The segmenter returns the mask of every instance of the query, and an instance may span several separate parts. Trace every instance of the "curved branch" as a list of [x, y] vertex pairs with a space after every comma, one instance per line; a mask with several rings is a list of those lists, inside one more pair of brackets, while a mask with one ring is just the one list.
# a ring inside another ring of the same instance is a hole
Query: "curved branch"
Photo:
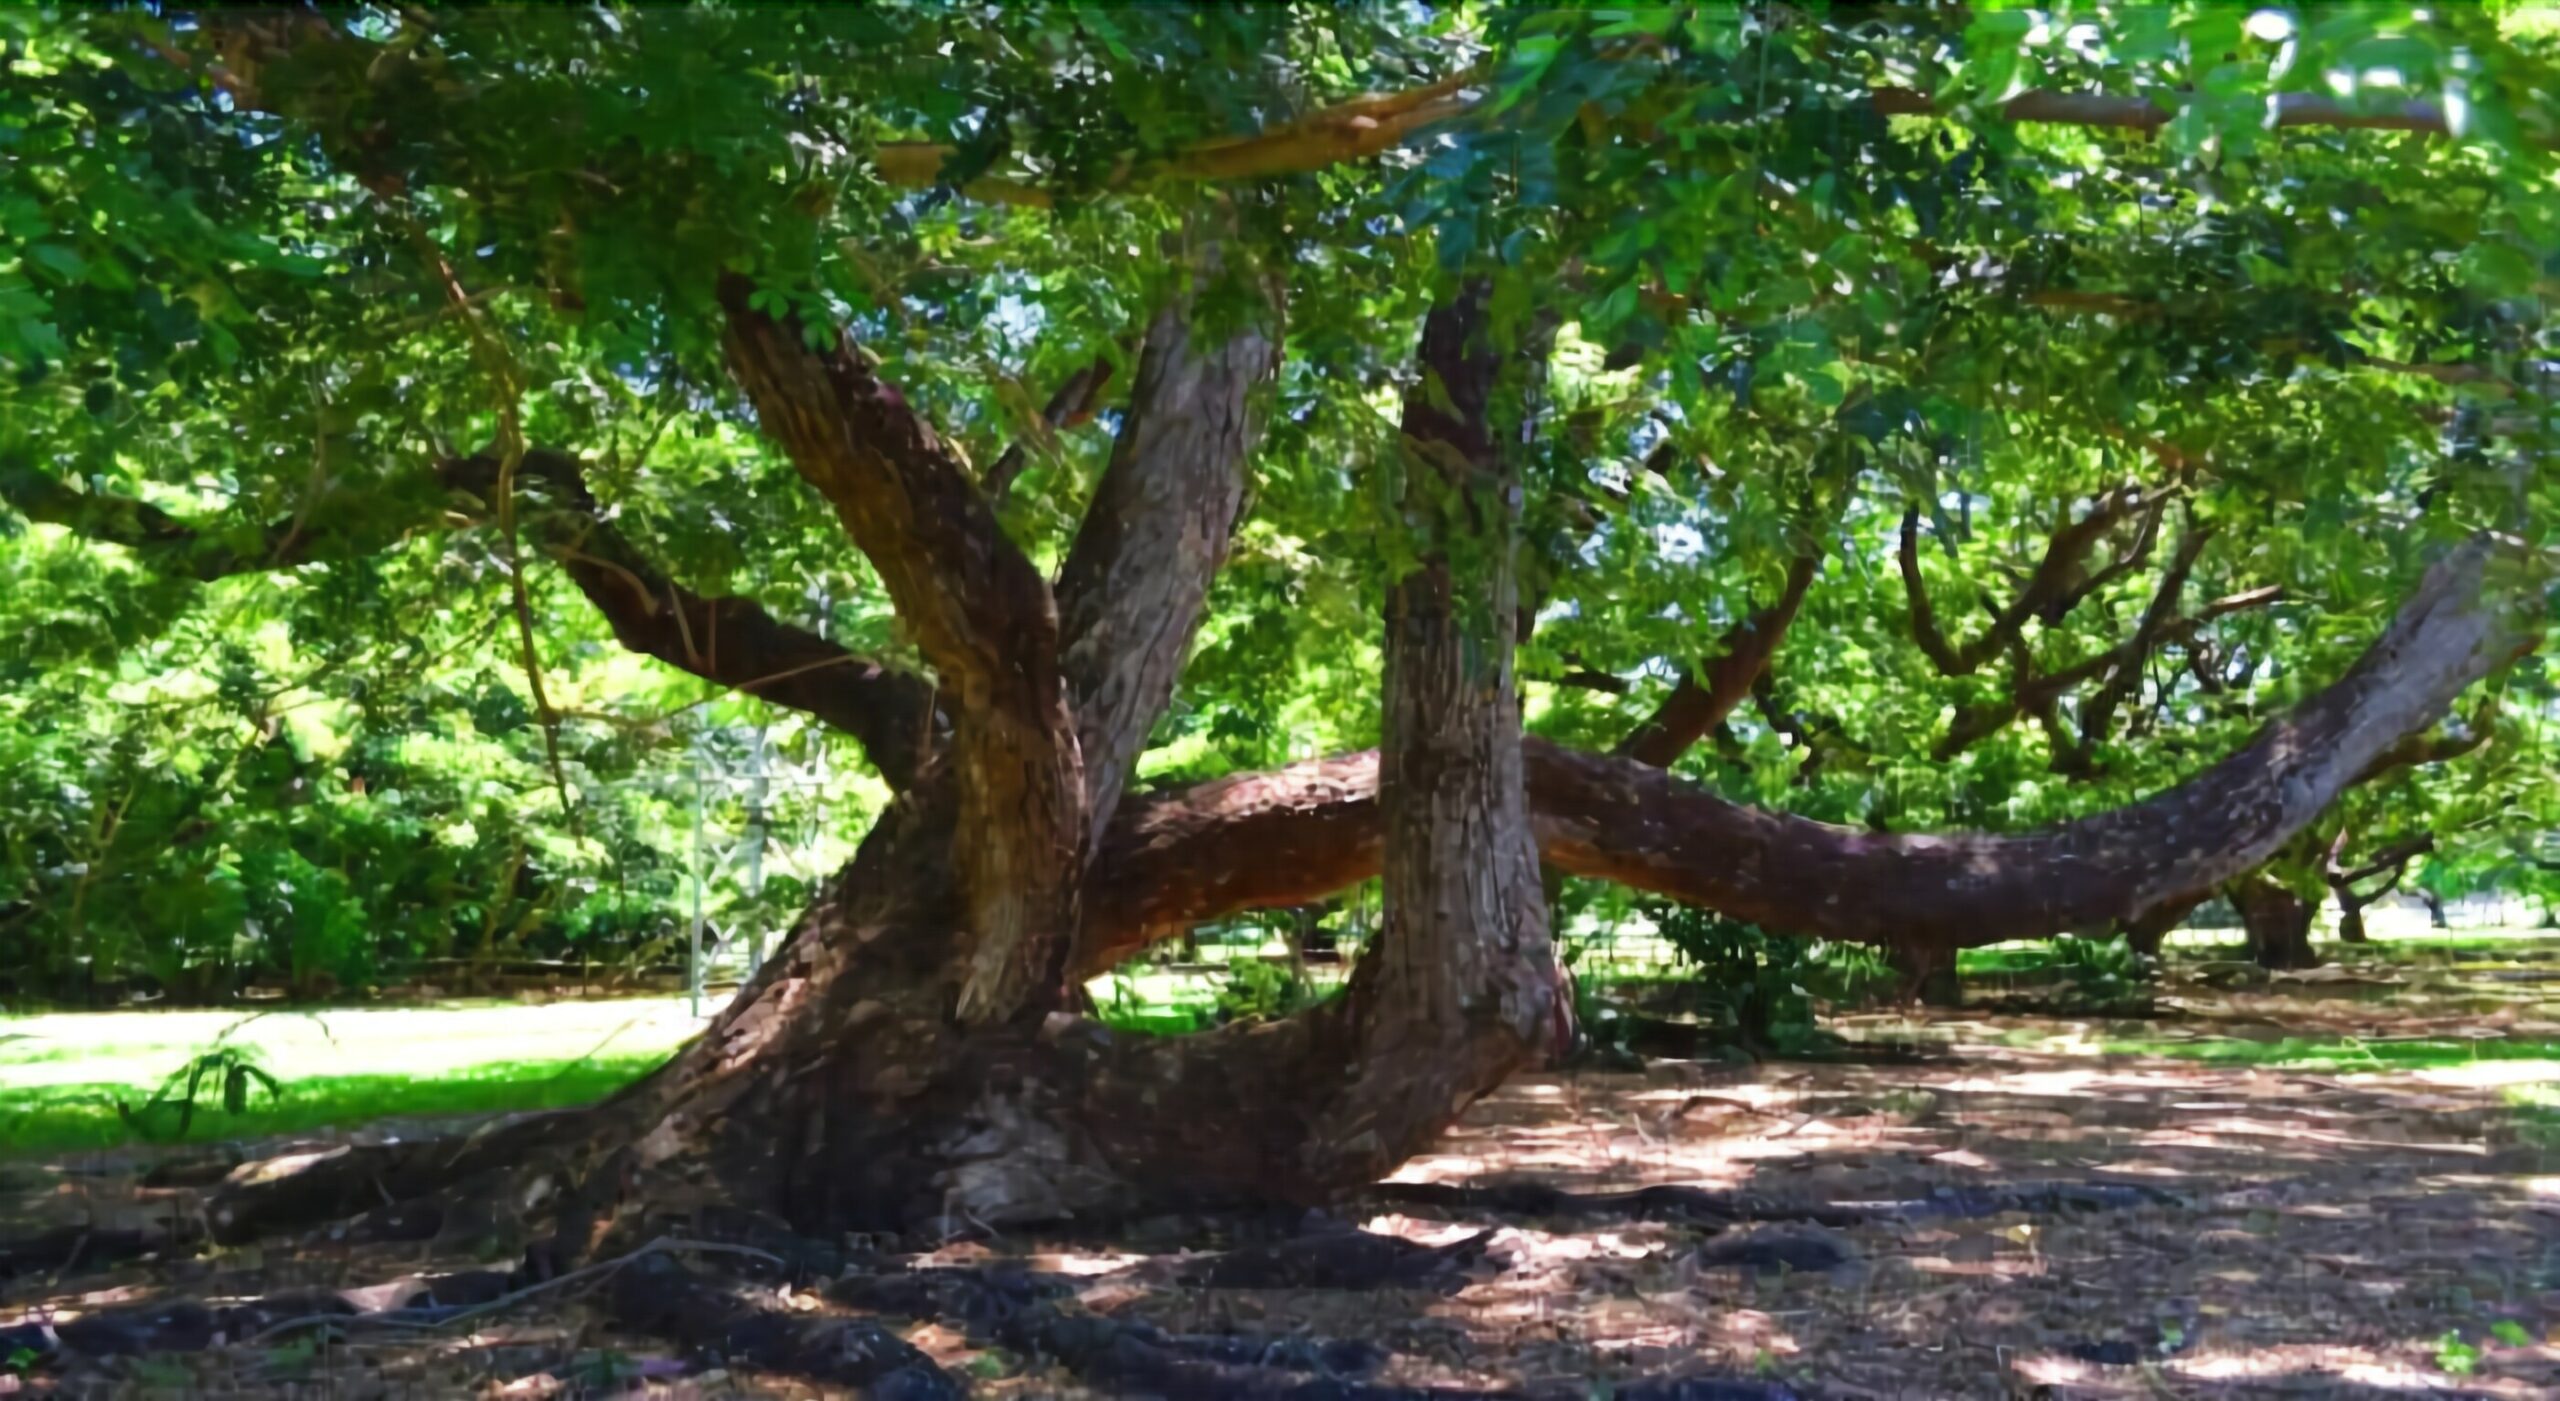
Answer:
[[[530, 522], [540, 543], [605, 618], [622, 645], [709, 681], [812, 716], [854, 736], [891, 790], [900, 792], [912, 783], [932, 749], [935, 689], [927, 679], [870, 661], [817, 634], [775, 618], [758, 601], [735, 595], [705, 597], [680, 586], [603, 519], [575, 457], [538, 448], [525, 453], [518, 484], [535, 483], [553, 498]], [[494, 488], [497, 460], [484, 456], [444, 464], [440, 472], [454, 489], [484, 498]]]
[[1705, 669], [1703, 682], [1696, 669], [1684, 670], [1677, 684], [1651, 714], [1614, 749], [1617, 754], [1656, 767], [1668, 767], [1751, 696], [1753, 685], [1766, 670], [1799, 610], [1820, 568], [1823, 554], [1818, 544], [1806, 548], [1791, 560], [1780, 597], [1729, 628], [1720, 640], [1720, 654]]
[[987, 1024], [1041, 1012], [1059, 993], [1053, 975], [1074, 928], [1073, 907], [1087, 835], [1082, 764], [1059, 657], [1059, 620], [1048, 582], [1010, 539], [955, 455], [897, 388], [882, 380], [843, 330], [761, 310], [765, 297], [745, 278], [729, 273], [719, 283], [725, 357], [761, 422], [807, 481], [830, 503], [887, 588], [900, 619], [940, 677], [955, 721], [950, 749], [960, 805], [955, 854], [966, 919], [966, 968], [956, 1005], [963, 1022]]
[[[1531, 741], [1524, 747], [1533, 820], [1546, 861], [1577, 875], [1614, 881], [1799, 935], [1887, 945], [1955, 948], [2110, 924], [2255, 868], [2317, 818], [2382, 751], [2434, 721], [2463, 689], [2520, 654], [2532, 635], [2503, 595], [2489, 592], [2492, 543], [2477, 538], [2437, 564], [2392, 622], [2345, 676], [2266, 728], [2245, 748], [2178, 787], [2118, 811], [2019, 835], [1881, 835], [1748, 808], [1637, 762]], [[1254, 907], [1303, 903], [1377, 871], [1375, 755], [1352, 755], [1133, 801], [1105, 839], [1107, 883], [1091, 900], [1076, 967], [1097, 972], [1172, 928]]]

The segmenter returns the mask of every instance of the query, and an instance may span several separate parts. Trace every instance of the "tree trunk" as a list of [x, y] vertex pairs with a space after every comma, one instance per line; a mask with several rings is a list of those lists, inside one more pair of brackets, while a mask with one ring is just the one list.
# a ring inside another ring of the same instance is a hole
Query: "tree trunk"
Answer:
[[2274, 970], [2298, 969], [2316, 966], [2319, 961], [2309, 937], [2316, 907], [2285, 884], [2263, 876], [2252, 875], [2232, 884], [2230, 899], [2241, 916], [2251, 957], [2263, 967]]
[[[592, 1130], [604, 1163], [622, 1162], [659, 1201], [702, 1193], [778, 1213], [804, 1230], [882, 1229], [925, 1221], [995, 1226], [1209, 1199], [1319, 1200], [1379, 1177], [1435, 1137], [1459, 1111], [1537, 1055], [1551, 1034], [1557, 985], [1526, 806], [1510, 628], [1513, 599], [1518, 463], [1493, 429], [1515, 360], [1495, 351], [1480, 284], [1429, 317], [1421, 355], [1432, 391], [1407, 406], [1406, 524], [1417, 527], [1418, 559], [1388, 594], [1384, 739], [1374, 788], [1386, 921], [1341, 997], [1294, 1017], [1172, 1039], [1118, 1034], [1076, 1017], [966, 1016], [986, 952], [973, 852], [1022, 838], [983, 830], [993, 818], [1044, 823], [1046, 803], [1019, 810], [968, 798], [984, 767], [942, 764], [897, 802], [789, 941], [707, 1033], [664, 1070], [603, 1108]], [[1113, 769], [1127, 751], [1111, 726], [1088, 730], [1081, 750]]]
[[1953, 948], [1930, 945], [1898, 944], [1888, 949], [1888, 960], [1897, 975], [1895, 993], [1898, 999], [1931, 1007], [1952, 1008], [1963, 1005], [1962, 986]]
[[2340, 918], [2338, 936], [2341, 942], [2351, 944], [2364, 944], [2370, 942], [2363, 916], [2364, 902], [2345, 889], [2339, 889], [2336, 902]]
[[2135, 917], [2120, 921], [2117, 927], [2126, 939], [2129, 948], [2144, 957], [2156, 960], [2160, 957], [2166, 935], [2180, 927], [2206, 897], [2201, 894], [2173, 898]]
[[2437, 892], [2423, 887], [2417, 892], [2427, 911], [2431, 928], [2440, 930], [2449, 928], [2443, 897]]

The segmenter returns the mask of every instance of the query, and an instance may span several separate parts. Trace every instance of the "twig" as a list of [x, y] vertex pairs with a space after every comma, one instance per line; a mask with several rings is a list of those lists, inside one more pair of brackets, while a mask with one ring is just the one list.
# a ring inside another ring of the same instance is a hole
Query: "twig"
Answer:
[[575, 835], [580, 824], [567, 781], [558, 739], [558, 716], [548, 698], [540, 664], [523, 564], [515, 501], [515, 481], [527, 451], [521, 417], [521, 377], [512, 357], [484, 321], [484, 311], [464, 288], [454, 268], [403, 205], [396, 207], [418, 252], [439, 279], [498, 392], [497, 411], [500, 433], [500, 463], [495, 491], [497, 511], [526, 678], [541, 726], [546, 756], [564, 817]]

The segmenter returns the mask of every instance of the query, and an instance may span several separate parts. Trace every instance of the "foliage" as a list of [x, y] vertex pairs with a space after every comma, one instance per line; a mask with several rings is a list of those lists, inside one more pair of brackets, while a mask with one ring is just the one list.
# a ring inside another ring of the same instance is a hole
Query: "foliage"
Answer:
[[1824, 1007], [1857, 1004], [1891, 982], [1892, 973], [1881, 952], [1866, 947], [1774, 936], [1752, 924], [1684, 906], [1653, 903], [1643, 911], [1691, 969], [1695, 1005], [1711, 1014], [1735, 1043], [1753, 1050], [1791, 1051], [1805, 1048], [1816, 1034], [1816, 1012]]
[[2134, 950], [2122, 936], [2099, 939], [2064, 934], [2053, 941], [2054, 966], [2061, 971], [2072, 994], [2073, 1009], [2101, 1015], [2149, 1015], [2151, 1008], [2150, 983], [2154, 973], [2153, 961]]
[[1247, 957], [1229, 962], [1227, 978], [1216, 994], [1212, 1019], [1214, 1023], [1277, 1018], [1298, 1011], [1321, 999], [1324, 991], [1306, 977], [1304, 970], [1290, 963]]
[[223, 1112], [236, 1118], [249, 1112], [251, 1090], [263, 1090], [271, 1102], [283, 1099], [284, 1085], [260, 1066], [252, 1053], [229, 1047], [208, 1051], [177, 1071], [139, 1107], [117, 1102], [118, 1117], [143, 1138], [183, 1138], [192, 1127], [200, 1092], [218, 1091]]
[[[929, 3], [895, 7], [372, 8], [326, 13], [253, 73], [236, 72], [241, 20], [156, 6], [9, 8], [0, 28], [0, 916], [0, 960], [16, 996], [217, 998], [262, 981], [312, 996], [363, 989], [447, 958], [665, 959], [683, 937], [692, 755], [739, 756], [762, 729], [826, 784], [774, 802], [807, 854], [756, 902], [733, 869], [715, 877], [714, 919], [777, 927], [886, 798], [843, 737], [627, 654], [543, 550], [450, 497], [433, 464], [493, 442], [504, 419], [586, 462], [598, 514], [688, 590], [739, 597], [893, 665], [915, 660], [869, 567], [755, 426], [719, 359], [714, 274], [750, 276], [758, 303], [842, 322], [974, 464], [1029, 446], [1002, 523], [1038, 564], [1056, 567], [1110, 450], [1117, 397], [1088, 426], [1042, 423], [1043, 397], [1079, 367], [1126, 364], [1146, 316], [1187, 274], [1167, 243], [1220, 229], [1233, 275], [1201, 290], [1208, 320], [1244, 314], [1255, 277], [1282, 292], [1290, 355], [1268, 395], [1252, 508], [1142, 779], [1171, 784], [1374, 741], [1378, 595], [1401, 528], [1375, 508], [1419, 317], [1450, 268], [1501, 264], [1558, 328], [1524, 503], [1536, 624], [1520, 654], [1531, 728], [1560, 741], [1613, 745], [1811, 553], [1821, 570], [1765, 684], [1678, 767], [1730, 796], [1872, 829], [2012, 828], [2111, 808], [2194, 772], [2342, 665], [2445, 541], [2492, 524], [2548, 545], [2560, 514], [2548, 387], [2559, 49], [2523, 7], [2387, 4], [2285, 11], [2206, 3], [2021, 7], [1080, 6]], [[2553, 891], [2555, 674], [2530, 658], [2502, 678], [2498, 738], [2476, 754], [2373, 784], [2324, 825], [2383, 841], [2422, 823], [2442, 837], [2414, 884]], [[1472, 106], [1374, 158], [1211, 182], [1171, 174], [1184, 153], [1352, 98], [1467, 75]], [[1959, 646], [2024, 585], [2058, 531], [2131, 482], [2155, 502], [2105, 531], [2074, 607], [2038, 610], [1986, 663], [1953, 673], [1916, 640], [1898, 547]], [[2004, 118], [2002, 104], [2030, 89], [2158, 101], [2157, 133]], [[2418, 96], [2448, 112], [2447, 135], [2271, 123], [2290, 100], [2383, 111]], [[2127, 645], [2154, 599], [2197, 621], [2043, 705], [2019, 697]], [[1608, 919], [1626, 897], [1569, 884], [1559, 910]], [[935, 180], [893, 173], [916, 142], [946, 148]], [[1878, 87], [1925, 96], [1932, 111], [1890, 110]], [[535, 637], [512, 644], [518, 579]]]

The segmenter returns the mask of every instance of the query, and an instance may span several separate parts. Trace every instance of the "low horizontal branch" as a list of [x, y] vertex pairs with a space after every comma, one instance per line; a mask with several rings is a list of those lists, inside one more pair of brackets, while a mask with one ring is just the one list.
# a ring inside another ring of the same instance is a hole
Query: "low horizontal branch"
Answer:
[[[1530, 740], [1523, 745], [1533, 823], [1546, 861], [1572, 874], [1616, 882], [1798, 935], [1884, 945], [1956, 948], [2111, 924], [2255, 868], [2316, 819], [2380, 752], [2435, 722], [2463, 689], [2521, 654], [2534, 633], [2487, 580], [2494, 550], [2483, 538], [2442, 561], [2346, 675], [2264, 729], [2246, 747], [2177, 788], [2113, 812], [2016, 835], [1879, 834], [1746, 807], [1638, 761]], [[1095, 865], [1076, 962], [1081, 972], [1101, 972], [1161, 936], [1247, 910], [1307, 904], [1377, 872], [1381, 844], [1374, 753], [1332, 758], [1125, 801]]]

